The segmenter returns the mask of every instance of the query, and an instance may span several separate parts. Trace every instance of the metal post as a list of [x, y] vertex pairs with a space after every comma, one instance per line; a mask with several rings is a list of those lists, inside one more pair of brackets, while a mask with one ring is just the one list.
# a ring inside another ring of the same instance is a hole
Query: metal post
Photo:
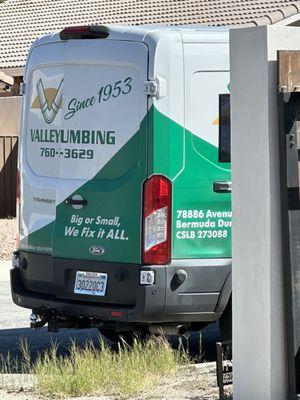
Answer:
[[289, 399], [300, 399], [300, 284], [300, 207], [299, 184], [299, 174], [300, 114], [300, 93], [278, 93], [279, 124], [280, 179], [281, 189], [282, 229], [283, 253], [283, 272], [285, 284], [286, 331], [287, 350], [288, 362], [288, 379]]
[[222, 342], [216, 342], [217, 360], [216, 366], [217, 380], [217, 384], [219, 388], [219, 400], [225, 400], [224, 393], [224, 386], [232, 384], [232, 374], [233, 370], [232, 361], [232, 341], [226, 341]]
[[224, 391], [223, 372], [223, 347], [221, 342], [217, 342], [216, 344], [217, 356], [217, 384], [219, 388], [219, 396], [220, 400], [223, 400], [224, 398]]

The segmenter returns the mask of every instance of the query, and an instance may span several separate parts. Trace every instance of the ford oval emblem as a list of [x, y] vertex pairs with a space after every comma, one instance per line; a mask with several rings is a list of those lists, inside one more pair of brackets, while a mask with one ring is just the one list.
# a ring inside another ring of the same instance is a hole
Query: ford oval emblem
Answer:
[[89, 248], [89, 252], [93, 255], [103, 255], [105, 251], [105, 249], [103, 247], [99, 246], [92, 246]]

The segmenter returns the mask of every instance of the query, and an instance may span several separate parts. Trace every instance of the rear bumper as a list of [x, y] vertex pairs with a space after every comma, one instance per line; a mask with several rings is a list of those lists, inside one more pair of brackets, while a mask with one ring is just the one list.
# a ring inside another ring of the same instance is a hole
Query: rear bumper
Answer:
[[[13, 301], [19, 306], [31, 309], [49, 311], [55, 314], [64, 316], [90, 318], [100, 321], [110, 321], [147, 324], [149, 323], [210, 322], [217, 320], [225, 307], [231, 292], [231, 260], [177, 260], [166, 266], [151, 265], [146, 267], [137, 265], [119, 264], [72, 260], [53, 259], [49, 256], [20, 252], [19, 266], [11, 269], [11, 285]], [[108, 272], [110, 281], [107, 296], [103, 298], [95, 298], [91, 296], [74, 295], [73, 289], [76, 270]], [[155, 284], [150, 286], [139, 286], [139, 273], [141, 269], [153, 270], [155, 274]], [[176, 276], [184, 271], [186, 278], [180, 285]], [[111, 316], [113, 311], [119, 311], [118, 316]]]

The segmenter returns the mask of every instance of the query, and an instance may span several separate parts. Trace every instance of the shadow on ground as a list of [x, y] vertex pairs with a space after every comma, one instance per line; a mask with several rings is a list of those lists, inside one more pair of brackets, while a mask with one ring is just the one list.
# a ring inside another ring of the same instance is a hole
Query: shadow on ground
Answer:
[[80, 346], [84, 346], [87, 341], [92, 340], [95, 345], [99, 343], [99, 333], [97, 329], [72, 330], [66, 329], [59, 331], [59, 333], [49, 333], [46, 327], [37, 330], [29, 329], [31, 328], [8, 329], [0, 330], [0, 354], [5, 357], [9, 352], [11, 356], [15, 357], [20, 355], [20, 343], [23, 341], [27, 341], [31, 350], [32, 354], [39, 353], [49, 349], [52, 343], [58, 343], [59, 354], [65, 354], [73, 340]]
[[[21, 343], [27, 342], [30, 350], [31, 361], [34, 361], [38, 355], [50, 349], [51, 345], [55, 343], [58, 349], [58, 355], [68, 355], [70, 347], [75, 340], [78, 347], [84, 347], [87, 342], [91, 341], [96, 348], [100, 348], [100, 344], [101, 338], [97, 329], [69, 330], [71, 329], [60, 330], [59, 333], [49, 333], [45, 327], [37, 330], [33, 330], [29, 328], [7, 329], [0, 330], [0, 357], [21, 360], [22, 356], [21, 347]], [[170, 336], [169, 340], [173, 348], [177, 349], [181, 341], [184, 347], [188, 349], [192, 360], [197, 362], [202, 361], [214, 361], [216, 356], [215, 351], [215, 343], [219, 338], [218, 324], [211, 324], [200, 333], [192, 333], [186, 337], [180, 339], [176, 336]], [[114, 349], [117, 346], [108, 341], [108, 342]], [[17, 369], [10, 372], [20, 372]]]

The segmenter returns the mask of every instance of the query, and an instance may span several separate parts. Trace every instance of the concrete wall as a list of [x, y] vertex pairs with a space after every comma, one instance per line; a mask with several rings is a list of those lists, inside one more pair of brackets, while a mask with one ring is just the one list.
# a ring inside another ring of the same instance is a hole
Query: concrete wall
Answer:
[[0, 136], [19, 136], [19, 121], [20, 117], [21, 101], [22, 97], [17, 96], [15, 97], [0, 97]]
[[230, 35], [231, 67], [231, 114], [232, 142], [233, 238], [233, 329], [234, 373], [234, 400], [285, 400], [287, 393], [283, 290], [281, 248], [278, 137], [277, 118], [277, 50], [300, 49], [300, 29], [293, 27], [271, 26], [233, 30]]

